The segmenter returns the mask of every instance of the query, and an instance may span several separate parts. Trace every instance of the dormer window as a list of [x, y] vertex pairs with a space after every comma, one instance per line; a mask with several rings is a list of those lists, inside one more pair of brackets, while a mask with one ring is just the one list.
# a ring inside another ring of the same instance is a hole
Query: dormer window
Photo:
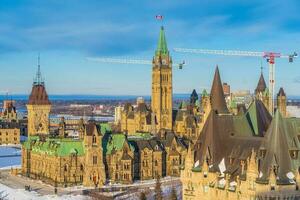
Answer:
[[261, 150], [260, 148], [260, 157], [263, 158], [265, 157], [266, 153], [266, 149], [262, 148]]
[[292, 159], [297, 159], [298, 157], [298, 150], [294, 150], [296, 149], [288, 151], [290, 152], [290, 155]]

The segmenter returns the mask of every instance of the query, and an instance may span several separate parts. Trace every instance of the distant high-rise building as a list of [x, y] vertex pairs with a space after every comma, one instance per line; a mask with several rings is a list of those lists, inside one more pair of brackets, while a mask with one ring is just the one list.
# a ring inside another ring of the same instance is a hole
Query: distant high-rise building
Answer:
[[231, 91], [230, 90], [230, 85], [226, 83], [223, 83], [223, 88], [224, 94], [225, 96], [229, 96]]
[[115, 124], [116, 124], [120, 123], [121, 119], [122, 107], [120, 106], [116, 106], [115, 109], [115, 114], [114, 118], [115, 120]]

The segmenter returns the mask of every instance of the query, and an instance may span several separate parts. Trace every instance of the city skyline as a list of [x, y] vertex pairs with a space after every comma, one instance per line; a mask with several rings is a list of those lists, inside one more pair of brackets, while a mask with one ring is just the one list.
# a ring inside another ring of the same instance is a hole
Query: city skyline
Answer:
[[[214, 5], [207, 1], [184, 3], [175, 0], [171, 6], [165, 0], [160, 4], [147, 2], [139, 4], [126, 1], [122, 1], [116, 5], [112, 3], [94, 1], [90, 5], [80, 1], [67, 1], [62, 4], [58, 1], [42, 2], [32, 0], [25, 4], [18, 1], [5, 1], [1, 3], [0, 14], [0, 66], [2, 70], [2, 77], [0, 92], [4, 94], [6, 90], [13, 94], [29, 94], [34, 75], [37, 69], [37, 55], [41, 53], [41, 67], [49, 95], [54, 94], [141, 95], [149, 95], [151, 90], [151, 66], [116, 64], [106, 64], [88, 61], [85, 57], [96, 57], [101, 56], [152, 59], [157, 43], [161, 22], [155, 20], [155, 15], [160, 14], [164, 16], [163, 24], [165, 27], [168, 46], [174, 62], [185, 60], [187, 64], [184, 69], [180, 70], [173, 66], [174, 93], [190, 93], [194, 88], [200, 93], [204, 88], [210, 90], [214, 68], [218, 64], [224, 81], [231, 85], [232, 90], [249, 90], [254, 91], [259, 77], [261, 59], [232, 57], [193, 55], [176, 53], [171, 49], [178, 47], [217, 49], [230, 49], [263, 51], [272, 50], [287, 53], [299, 52], [299, 22], [300, 18], [297, 14], [298, 2], [291, 0], [286, 2], [274, 1], [264, 4], [259, 1], [246, 2], [230, 1], [225, 4], [216, 0]], [[280, 86], [284, 87], [287, 95], [299, 95], [298, 89], [300, 82], [298, 59], [291, 65], [284, 59], [279, 59], [276, 66], [276, 94]], [[266, 81], [268, 78], [268, 67], [266, 62], [262, 60]]]

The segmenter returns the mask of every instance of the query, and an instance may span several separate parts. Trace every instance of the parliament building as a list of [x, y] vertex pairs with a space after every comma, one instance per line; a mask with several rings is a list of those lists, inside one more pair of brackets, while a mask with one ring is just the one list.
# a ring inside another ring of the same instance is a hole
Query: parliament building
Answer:
[[236, 104], [232, 98], [225, 102], [223, 87], [218, 66], [216, 68], [210, 93], [205, 90], [199, 95], [194, 89], [188, 102], [181, 102], [178, 108], [174, 108], [173, 99], [172, 59], [167, 44], [164, 27], [160, 28], [158, 46], [155, 52], [152, 63], [152, 92], [150, 106], [141, 98], [137, 99], [136, 106], [128, 103], [118, 108], [117, 119], [113, 129], [110, 124], [79, 120], [77, 127], [77, 136], [68, 135], [66, 129], [67, 123], [62, 119], [56, 131], [49, 131], [49, 117], [51, 106], [44, 83], [38, 70], [37, 77], [33, 84], [27, 107], [28, 113], [28, 140], [22, 144], [22, 175], [60, 186], [81, 185], [99, 187], [108, 183], [116, 183], [129, 184], [136, 180], [147, 180], [167, 176], [180, 177], [182, 184], [182, 194], [184, 200], [208, 199], [259, 199], [274, 198], [291, 199], [300, 195], [298, 191], [300, 182], [299, 168], [300, 164], [299, 151], [300, 119], [289, 117], [286, 108], [287, 97], [282, 87], [277, 94], [277, 105], [275, 115], [271, 116], [269, 108], [270, 98], [263, 74], [261, 74], [250, 105]]

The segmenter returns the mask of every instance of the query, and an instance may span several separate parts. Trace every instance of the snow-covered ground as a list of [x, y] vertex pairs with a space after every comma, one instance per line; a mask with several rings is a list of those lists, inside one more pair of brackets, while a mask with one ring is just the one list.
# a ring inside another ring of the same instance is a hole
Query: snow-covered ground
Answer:
[[[19, 166], [21, 163], [21, 150], [17, 148], [12, 147], [8, 145], [7, 146], [1, 145], [3, 146], [0, 146], [0, 168], [10, 168], [10, 166]], [[2, 156], [9, 156], [9, 155], [13, 157], [1, 157]]]
[[10, 188], [2, 184], [0, 184], [0, 192], [4, 192], [1, 194], [8, 197], [5, 198], [8, 200], [80, 200], [89, 199], [85, 196], [79, 195], [65, 195], [61, 196], [53, 195], [44, 195], [42, 196], [35, 192], [24, 191], [26, 190], [24, 189], [16, 189]]
[[295, 117], [300, 118], [300, 107], [296, 106], [287, 106], [287, 112], [290, 117]]

